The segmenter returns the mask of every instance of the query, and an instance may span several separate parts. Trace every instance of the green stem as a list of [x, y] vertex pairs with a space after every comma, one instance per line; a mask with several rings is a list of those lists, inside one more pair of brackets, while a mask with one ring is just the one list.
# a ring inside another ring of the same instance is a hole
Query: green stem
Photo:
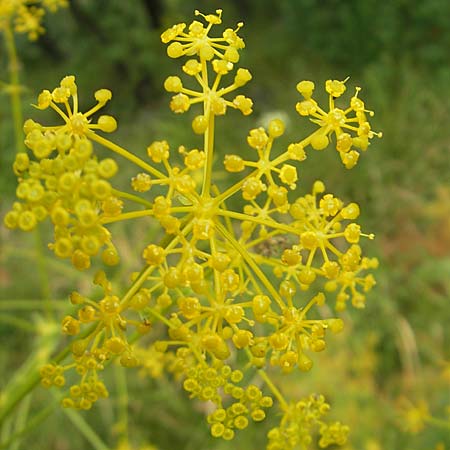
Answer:
[[429, 417], [425, 419], [425, 421], [435, 426], [442, 428], [450, 429], [450, 420], [446, 420], [433, 417]]
[[0, 315], [0, 323], [5, 323], [5, 324], [13, 326], [22, 330], [28, 332], [34, 333], [36, 330], [34, 326], [25, 320], [16, 316], [12, 314], [8, 314], [2, 313], [2, 315]]
[[[18, 412], [15, 427], [16, 433], [23, 429], [26, 425], [26, 421], [28, 416], [31, 402], [32, 395], [30, 393], [24, 400], [21, 404]], [[19, 437], [14, 443], [11, 447], [11, 450], [18, 450], [21, 440]]]
[[215, 227], [219, 233], [223, 236], [226, 241], [235, 248], [235, 249], [241, 256], [270, 294], [277, 303], [282, 310], [285, 308], [285, 304], [278, 293], [270, 282], [265, 275], [258, 265], [247, 251], [226, 229], [222, 224], [215, 220]]
[[[28, 378], [24, 383], [19, 385], [11, 395], [5, 397], [4, 402], [0, 411], [0, 425], [2, 425], [11, 412], [24, 397], [34, 388], [38, 385], [41, 379], [40, 373], [36, 368], [28, 374]], [[56, 363], [59, 363], [65, 359], [71, 350], [71, 344], [68, 344], [52, 361]], [[89, 327], [79, 338], [84, 338], [92, 332], [94, 327]]]
[[145, 217], [151, 216], [155, 215], [152, 209], [148, 209], [146, 210], [138, 211], [134, 211], [120, 214], [120, 215], [108, 217], [109, 216], [101, 218], [101, 223], [104, 224], [108, 224], [117, 222]]
[[145, 311], [153, 315], [159, 320], [164, 323], [170, 328], [174, 327], [174, 325], [166, 318], [153, 308], [147, 308]]
[[[17, 53], [13, 33], [9, 23], [3, 29], [8, 57], [9, 65], [9, 88], [14, 129], [16, 153], [25, 152], [23, 130], [23, 120], [20, 79], [19, 75], [20, 65]], [[45, 258], [42, 251], [42, 240], [40, 230], [35, 230], [36, 248], [36, 257], [38, 265], [38, 269], [42, 296], [46, 306], [46, 314], [49, 319], [51, 316], [51, 305], [47, 302], [50, 298], [50, 289], [48, 273], [45, 262]]]
[[42, 233], [40, 228], [36, 228], [34, 232], [35, 242], [35, 251], [37, 264], [38, 274], [39, 272], [40, 286], [42, 299], [44, 303], [44, 308], [47, 319], [52, 319], [53, 311], [51, 301], [51, 291], [48, 272], [46, 259], [43, 253], [43, 246]]
[[151, 202], [147, 201], [136, 195], [121, 191], [116, 189], [112, 189], [112, 194], [117, 196], [118, 197], [127, 199], [143, 205], [149, 208], [153, 206]]
[[158, 178], [166, 178], [166, 176], [162, 173], [132, 153], [128, 151], [122, 147], [100, 136], [93, 132], [92, 132], [87, 135], [87, 137], [125, 158], [148, 172]]
[[124, 367], [116, 365], [115, 368], [115, 376], [117, 388], [118, 396], [117, 400], [118, 404], [118, 430], [127, 441], [128, 439], [128, 405], [129, 401], [128, 394], [126, 372]]
[[[17, 300], [8, 299], [6, 300], [0, 300], [0, 310], [33, 310], [33, 311], [46, 307], [40, 301], [40, 299], [21, 299]], [[49, 300], [52, 304], [52, 308], [65, 310], [68, 309], [68, 305], [62, 300]]]
[[289, 233], [296, 235], [300, 234], [300, 230], [296, 228], [283, 223], [277, 222], [274, 220], [266, 220], [261, 218], [257, 216], [252, 216], [234, 211], [230, 211], [222, 209], [218, 209], [216, 214], [222, 216], [236, 219], [242, 221], [248, 221], [253, 222], [259, 225], [263, 225], [280, 231], [280, 232]]
[[[260, 169], [254, 169], [251, 173], [247, 175], [241, 180], [230, 187], [225, 191], [219, 195], [214, 199], [216, 204], [216, 205], [220, 205], [223, 201], [232, 196], [241, 189], [246, 180], [252, 177], [256, 176], [260, 173]], [[272, 166], [275, 167], [285, 161], [290, 159], [288, 152], [286, 152], [274, 159], [271, 163]], [[311, 140], [316, 134], [320, 134], [322, 130], [318, 129], [309, 136], [301, 141], [299, 144], [305, 148], [309, 144]]]
[[10, 438], [0, 444], [0, 450], [6, 449], [8, 450], [13, 442], [24, 435], [44, 421], [53, 411], [56, 408], [57, 404], [55, 401], [53, 404], [48, 406], [37, 414], [28, 422], [26, 426], [17, 432], [13, 434]]
[[[145, 209], [147, 210], [136, 211], [132, 211], [114, 216], [109, 217], [107, 216], [101, 218], [101, 224], [107, 224], [122, 221], [145, 217], [150, 216], [154, 216], [154, 212], [153, 209]], [[170, 209], [171, 214], [180, 213], [188, 213], [192, 212], [193, 208], [192, 206], [180, 206], [178, 207], [174, 207]]]
[[[51, 266], [52, 269], [56, 270], [61, 273], [68, 277], [68, 276], [72, 275], [73, 278], [78, 279], [84, 279], [84, 273], [80, 272], [74, 272], [72, 268], [66, 264], [63, 260], [59, 259], [49, 258], [44, 256], [45, 262], [46, 267]], [[2, 252], [0, 262], [1, 263], [13, 257], [19, 257], [29, 259], [35, 258], [35, 253], [34, 249], [26, 248], [21, 248], [10, 246], [12, 247], [3, 249], [2, 248]]]
[[65, 408], [64, 411], [67, 416], [70, 420], [80, 432], [92, 446], [91, 448], [97, 450], [109, 450], [109, 448], [102, 440], [87, 422], [76, 410], [69, 409]]
[[9, 64], [9, 88], [14, 126], [14, 130], [16, 146], [16, 151], [17, 153], [25, 151], [23, 140], [23, 129], [22, 131], [23, 119], [22, 108], [20, 94], [20, 89], [19, 70], [20, 66], [18, 58], [12, 30], [10, 24], [7, 24], [3, 29]]
[[279, 402], [283, 410], [287, 410], [289, 406], [288, 404], [279, 390], [270, 379], [267, 374], [264, 370], [260, 369], [258, 373], [263, 380], [277, 399]]
[[201, 198], [208, 198], [210, 195], [210, 190], [212, 178], [212, 170], [214, 155], [214, 114], [209, 110], [209, 120], [208, 127], [205, 133], [204, 142], [204, 151], [206, 156], [206, 160], [204, 168], [203, 184], [202, 189]]
[[10, 437], [12, 429], [13, 423], [13, 419], [11, 416], [3, 425], [1, 428], [0, 438], [0, 442], [7, 440]]

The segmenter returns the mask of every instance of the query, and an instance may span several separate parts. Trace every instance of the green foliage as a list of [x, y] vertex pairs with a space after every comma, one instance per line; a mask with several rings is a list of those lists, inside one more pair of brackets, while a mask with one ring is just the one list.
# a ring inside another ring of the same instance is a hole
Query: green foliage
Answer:
[[284, 0], [279, 3], [279, 14], [285, 26], [286, 34], [290, 42], [296, 42], [308, 54], [345, 67], [352, 72], [387, 57], [397, 60], [406, 58], [414, 61], [415, 66], [427, 66], [435, 70], [448, 71], [441, 66], [447, 65], [450, 38], [450, 25], [446, 19], [450, 13], [450, 4], [444, 0], [435, 0], [418, 3], [413, 0], [406, 0], [381, 3], [375, 0], [358, 1], [354, 0], [344, 2], [337, 0]]

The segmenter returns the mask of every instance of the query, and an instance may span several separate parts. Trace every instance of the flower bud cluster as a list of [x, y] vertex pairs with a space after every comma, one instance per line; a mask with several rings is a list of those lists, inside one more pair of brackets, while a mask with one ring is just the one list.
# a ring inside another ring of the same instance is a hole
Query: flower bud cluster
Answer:
[[296, 403], [291, 403], [284, 413], [279, 426], [270, 430], [268, 434], [268, 440], [267, 450], [293, 450], [297, 448], [309, 448], [312, 442], [314, 430], [318, 429], [320, 436], [319, 445], [322, 449], [332, 444], [341, 445], [346, 443], [349, 428], [343, 425], [339, 422], [328, 424], [323, 421], [323, 416], [329, 411], [330, 407], [325, 401], [324, 396], [313, 394], [308, 397]]
[[243, 378], [243, 373], [239, 370], [233, 370], [230, 366], [219, 363], [214, 367], [203, 364], [199, 364], [186, 370], [183, 386], [186, 391], [190, 393], [190, 398], [198, 398], [203, 401], [210, 401], [216, 406], [215, 410], [207, 416], [207, 420], [211, 427], [212, 436], [230, 440], [234, 437], [235, 429], [241, 430], [247, 427], [251, 418], [254, 422], [262, 421], [265, 417], [264, 408], [269, 408], [274, 404], [271, 396], [263, 396], [262, 392], [256, 385], [250, 384], [244, 388], [239, 385]]
[[[132, 327], [141, 335], [147, 334], [151, 330], [152, 324], [146, 317], [148, 308], [150, 308], [151, 296], [147, 289], [141, 289], [127, 299], [120, 299], [112, 293], [112, 287], [104, 272], [100, 271], [95, 276], [94, 283], [102, 288], [104, 295], [99, 301], [92, 300], [81, 295], [77, 292], [73, 292], [70, 297], [71, 303], [76, 306], [78, 310], [76, 316], [68, 315], [62, 319], [61, 328], [63, 334], [76, 337], [71, 346], [73, 362], [65, 366], [45, 365], [41, 372], [42, 384], [47, 387], [54, 385], [60, 387], [66, 383], [62, 372], [74, 368], [81, 377], [80, 384], [70, 387], [70, 398], [64, 399], [62, 406], [87, 409], [99, 398], [107, 396], [107, 391], [103, 384], [98, 378], [98, 372], [104, 370], [105, 364], [113, 358], [118, 358], [120, 364], [124, 367], [136, 367], [139, 363], [134, 348], [129, 341], [127, 331]], [[128, 318], [130, 311], [136, 318]]]
[[357, 87], [356, 92], [350, 101], [350, 105], [345, 109], [337, 108], [334, 101], [342, 96], [346, 90], [345, 84], [348, 78], [344, 81], [332, 80], [326, 80], [325, 89], [329, 96], [329, 111], [323, 110], [312, 97], [315, 86], [312, 81], [302, 81], [297, 84], [297, 89], [304, 99], [296, 104], [296, 109], [300, 116], [309, 116], [311, 121], [321, 127], [309, 138], [309, 144], [316, 150], [323, 150], [328, 147], [332, 134], [336, 140], [336, 149], [339, 153], [342, 162], [347, 169], [351, 169], [357, 164], [360, 154], [357, 150], [366, 151], [369, 145], [369, 140], [375, 136], [382, 137], [382, 133], [373, 131], [366, 115], [373, 116], [373, 111], [365, 109], [365, 104], [358, 96], [361, 88]]
[[7, 28], [12, 27], [16, 33], [27, 34], [30, 41], [36, 41], [41, 34], [45, 33], [45, 29], [42, 25], [46, 10], [55, 13], [59, 8], [68, 7], [68, 0], [38, 0], [30, 2], [30, 0], [3, 0], [0, 5], [0, 32]]
[[[67, 124], [60, 126], [44, 126], [30, 119], [25, 122], [24, 129], [26, 134], [25, 143], [30, 151], [17, 154], [13, 167], [19, 182], [16, 191], [18, 202], [14, 203], [12, 210], [5, 215], [4, 222], [8, 228], [19, 228], [24, 231], [31, 231], [42, 221], [48, 219], [53, 223], [55, 242], [49, 245], [58, 258], [69, 258], [77, 269], [84, 270], [90, 266], [90, 259], [101, 251], [103, 262], [109, 265], [117, 264], [119, 260], [117, 252], [112, 242], [110, 233], [101, 223], [101, 216], [117, 216], [122, 211], [122, 201], [114, 195], [110, 180], [118, 172], [118, 166], [115, 160], [111, 158], [98, 159], [93, 151], [93, 144], [87, 136], [91, 129], [86, 115], [76, 112], [77, 87], [73, 76], [67, 76], [53, 92], [43, 91], [38, 100], [38, 108], [43, 109], [51, 106], [61, 114]], [[112, 94], [107, 90], [101, 90], [96, 93], [98, 105], [92, 109], [98, 109], [108, 101]], [[66, 104], [67, 115], [60, 110], [56, 103]], [[71, 96], [74, 100], [74, 111], [66, 102]]]
[[[200, 21], [193, 21], [185, 32], [186, 24], [182, 23], [173, 26], [161, 35], [162, 43], [170, 43], [167, 49], [168, 57], [177, 58], [184, 56], [191, 57], [183, 66], [183, 72], [194, 79], [200, 87], [199, 92], [183, 84], [182, 80], [177, 76], [171, 76], [166, 79], [164, 87], [168, 92], [175, 93], [170, 103], [170, 107], [174, 113], [183, 113], [189, 110], [191, 105], [202, 102], [204, 106], [202, 114], [196, 116], [192, 123], [192, 129], [197, 134], [204, 134], [211, 126], [211, 121], [217, 116], [226, 114], [228, 107], [240, 110], [244, 116], [251, 114], [253, 104], [252, 100], [242, 95], [238, 95], [232, 100], [224, 99], [225, 95], [245, 85], [251, 80], [252, 76], [248, 70], [241, 68], [237, 69], [233, 82], [227, 86], [219, 88], [222, 78], [230, 73], [239, 59], [239, 50], [245, 47], [244, 41], [237, 34], [243, 24], [239, 23], [235, 30], [228, 28], [222, 33], [222, 37], [210, 37], [209, 33], [213, 25], [221, 24], [221, 18], [222, 10], [217, 10], [215, 14], [203, 15], [197, 11], [196, 14], [203, 17], [207, 24], [206, 28]], [[210, 86], [208, 83], [208, 66], [215, 77]]]

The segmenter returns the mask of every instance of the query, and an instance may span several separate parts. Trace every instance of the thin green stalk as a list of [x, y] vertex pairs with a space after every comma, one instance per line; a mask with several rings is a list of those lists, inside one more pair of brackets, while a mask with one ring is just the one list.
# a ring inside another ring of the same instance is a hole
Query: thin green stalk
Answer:
[[[0, 300], [0, 310], [30, 310], [35, 311], [43, 308], [46, 306], [41, 303], [39, 299], [6, 299], [4, 300]], [[65, 310], [69, 309], [67, 304], [61, 299], [54, 300], [50, 300], [53, 309], [58, 309]]]
[[37, 414], [29, 421], [25, 427], [15, 433], [5, 441], [0, 444], [0, 450], [6, 449], [9, 450], [12, 443], [17, 439], [25, 435], [34, 428], [40, 424], [53, 412], [56, 407], [58, 403], [54, 401], [54, 403], [48, 406], [41, 411]]
[[446, 420], [438, 418], [432, 417], [428, 417], [424, 420], [429, 423], [431, 423], [430, 424], [441, 428], [445, 428], [449, 430], [450, 430], [450, 420]]
[[209, 123], [208, 128], [205, 134], [204, 141], [205, 150], [206, 158], [206, 162], [204, 168], [203, 183], [201, 197], [210, 197], [210, 190], [212, 179], [212, 169], [214, 157], [214, 114], [211, 112], [209, 112]]
[[20, 91], [20, 87], [19, 70], [20, 66], [17, 54], [13, 33], [9, 24], [4, 27], [3, 32], [4, 35], [9, 64], [9, 89], [13, 119], [16, 148], [17, 153], [25, 151], [23, 140], [23, 129], [22, 131], [23, 118]]
[[109, 448], [98, 435], [88, 423], [80, 414], [78, 411], [72, 409], [64, 408], [64, 412], [70, 420], [91, 445], [93, 450], [109, 450]]
[[115, 365], [115, 377], [117, 389], [118, 396], [117, 400], [118, 406], [118, 431], [124, 438], [128, 440], [128, 406], [129, 402], [128, 393], [126, 371], [122, 366]]
[[24, 331], [34, 333], [36, 330], [34, 326], [27, 321], [21, 318], [15, 316], [11, 314], [7, 314], [3, 313], [0, 316], [0, 323], [5, 323], [5, 324], [13, 326]]
[[5, 404], [0, 412], [0, 426], [7, 419], [10, 413], [23, 398], [39, 383], [41, 378], [39, 372], [36, 370], [34, 370], [24, 384], [20, 385], [9, 399], [7, 396]]
[[115, 195], [118, 197], [127, 199], [139, 204], [141, 204], [146, 207], [150, 208], [154, 205], [152, 203], [136, 195], [121, 191], [116, 189], [112, 189], [111, 193]]
[[263, 380], [279, 402], [283, 410], [287, 410], [288, 408], [288, 404], [279, 390], [270, 379], [267, 374], [264, 370], [258, 370], [258, 373]]
[[[68, 276], [71, 276], [75, 279], [79, 279], [84, 278], [84, 273], [76, 271], [73, 271], [72, 267], [68, 266], [65, 261], [59, 259], [49, 258], [44, 256], [45, 260], [46, 267], [51, 266], [52, 269], [59, 271], [59, 272]], [[2, 253], [0, 263], [7, 260], [12, 257], [22, 257], [28, 259], [32, 259], [35, 255], [35, 251], [29, 247], [25, 248], [16, 248], [13, 247], [9, 248], [5, 248]]]
[[[287, 410], [289, 406], [287, 402], [282, 394], [269, 377], [264, 369], [258, 369], [258, 373], [267, 386], [278, 401], [280, 405], [283, 410]], [[246, 347], [245, 351], [250, 362], [252, 357], [250, 350]]]
[[0, 438], [0, 442], [8, 439], [11, 434], [12, 427], [13, 423], [13, 419], [11, 416], [9, 419], [5, 421], [5, 422], [1, 428]]
[[[21, 95], [20, 77], [19, 76], [20, 64], [17, 53], [13, 33], [9, 24], [3, 28], [9, 64], [9, 89], [14, 129], [16, 153], [25, 152], [23, 130], [23, 119]], [[37, 228], [34, 233], [36, 242], [35, 246], [42, 297], [46, 305], [46, 313], [48, 318], [52, 316], [51, 305], [47, 302], [50, 298], [50, 289], [48, 273], [46, 266], [45, 258], [42, 251], [42, 240], [40, 231]]]
[[51, 301], [51, 291], [49, 279], [49, 275], [47, 267], [46, 259], [43, 253], [43, 247], [42, 234], [40, 229], [37, 227], [34, 233], [35, 239], [35, 252], [40, 283], [41, 294], [44, 304], [44, 308], [47, 319], [51, 319], [53, 316], [53, 311]]
[[[32, 395], [30, 393], [24, 400], [20, 405], [16, 420], [15, 427], [17, 433], [25, 427], [29, 412], [31, 403], [31, 399]], [[21, 440], [19, 437], [11, 446], [11, 450], [18, 450]]]
[[[0, 412], [0, 425], [2, 425], [11, 412], [24, 397], [34, 388], [39, 384], [41, 378], [38, 370], [34, 369], [29, 374], [24, 383], [20, 384], [10, 396], [6, 396], [4, 403]], [[71, 348], [71, 344], [69, 344], [57, 355], [52, 360], [54, 363], [59, 363], [65, 359], [70, 352]], [[93, 330], [94, 326], [87, 329], [79, 338], [83, 338], [90, 334]]]
[[232, 245], [251, 269], [260, 281], [266, 288], [282, 310], [285, 306], [278, 292], [274, 288], [260, 268], [252, 258], [245, 248], [237, 241], [219, 221], [215, 221], [215, 228], [224, 238], [227, 241]]

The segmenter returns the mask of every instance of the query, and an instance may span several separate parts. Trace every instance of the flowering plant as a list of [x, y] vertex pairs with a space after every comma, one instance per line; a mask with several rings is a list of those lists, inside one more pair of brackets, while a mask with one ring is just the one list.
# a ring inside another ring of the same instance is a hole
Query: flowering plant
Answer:
[[[245, 42], [238, 34], [242, 24], [226, 29], [218, 38], [210, 35], [214, 26], [222, 24], [221, 9], [212, 14], [194, 13], [203, 20], [174, 25], [160, 36], [170, 58], [187, 58], [181, 67], [188, 80], [169, 75], [163, 86], [173, 94], [169, 107], [178, 115], [200, 105], [199, 113], [192, 122], [193, 132], [204, 139], [197, 149], [181, 146], [174, 152], [166, 140], [155, 141], [147, 147], [148, 158], [143, 159], [99, 134], [114, 132], [118, 124], [111, 115], [94, 116], [113, 97], [107, 88], [95, 92], [96, 105], [81, 113], [75, 76], [66, 76], [55, 89], [41, 91], [35, 107], [55, 110], [61, 123], [47, 126], [29, 119], [24, 126], [28, 151], [17, 154], [13, 169], [18, 178], [17, 201], [3, 219], [6, 227], [30, 231], [46, 219], [54, 226], [54, 241], [48, 245], [58, 258], [67, 259], [80, 271], [88, 270], [98, 254], [107, 267], [121, 262], [109, 226], [116, 222], [149, 218], [161, 226], [162, 240], [142, 245], [142, 271], [132, 274], [132, 282], [125, 293], [119, 293], [108, 279], [107, 270], [98, 271], [93, 278], [104, 294], [94, 299], [74, 291], [69, 298], [78, 313], [62, 317], [61, 332], [73, 337], [68, 361], [65, 353], [40, 369], [42, 385], [65, 387], [67, 372], [75, 369], [81, 379], [70, 387], [61, 403], [65, 408], [88, 409], [98, 400], [109, 395], [100, 373], [116, 358], [123, 367], [141, 367], [155, 377], [163, 371], [173, 374], [191, 398], [210, 403], [207, 421], [214, 437], [231, 440], [237, 431], [263, 419], [275, 402], [282, 413], [280, 424], [269, 432], [267, 450], [308, 448], [317, 430], [319, 447], [345, 443], [349, 428], [339, 422], [329, 423], [323, 419], [330, 407], [322, 395], [312, 394], [302, 399], [289, 399], [271, 379], [271, 372], [310, 371], [315, 353], [323, 351], [330, 333], [339, 333], [345, 324], [339, 317], [325, 317], [322, 306], [332, 297], [337, 311], [345, 309], [349, 301], [357, 309], [365, 306], [365, 293], [376, 283], [369, 269], [377, 268], [377, 259], [363, 256], [359, 239], [374, 237], [362, 232], [356, 221], [360, 213], [357, 203], [346, 203], [326, 191], [323, 181], [314, 182], [310, 195], [296, 196], [299, 166], [306, 160], [308, 149], [325, 150], [332, 141], [345, 168], [352, 169], [375, 135], [367, 118], [374, 114], [366, 109], [357, 89], [347, 106], [340, 106], [348, 81], [327, 80], [325, 87], [330, 102], [323, 108], [313, 97], [315, 86], [311, 81], [300, 81], [296, 87], [301, 96], [295, 107], [300, 116], [307, 116], [318, 128], [306, 138], [280, 148], [275, 141], [286, 131], [281, 119], [271, 120], [266, 128], [250, 129], [245, 147], [235, 154], [227, 154], [222, 165], [230, 175], [228, 186], [219, 181], [215, 139], [216, 118], [235, 108], [246, 116], [252, 113], [253, 100], [236, 92], [253, 78], [247, 69], [236, 68]], [[94, 147], [98, 144], [137, 167], [131, 182], [132, 193], [118, 188], [113, 180], [122, 162], [98, 156]]]

